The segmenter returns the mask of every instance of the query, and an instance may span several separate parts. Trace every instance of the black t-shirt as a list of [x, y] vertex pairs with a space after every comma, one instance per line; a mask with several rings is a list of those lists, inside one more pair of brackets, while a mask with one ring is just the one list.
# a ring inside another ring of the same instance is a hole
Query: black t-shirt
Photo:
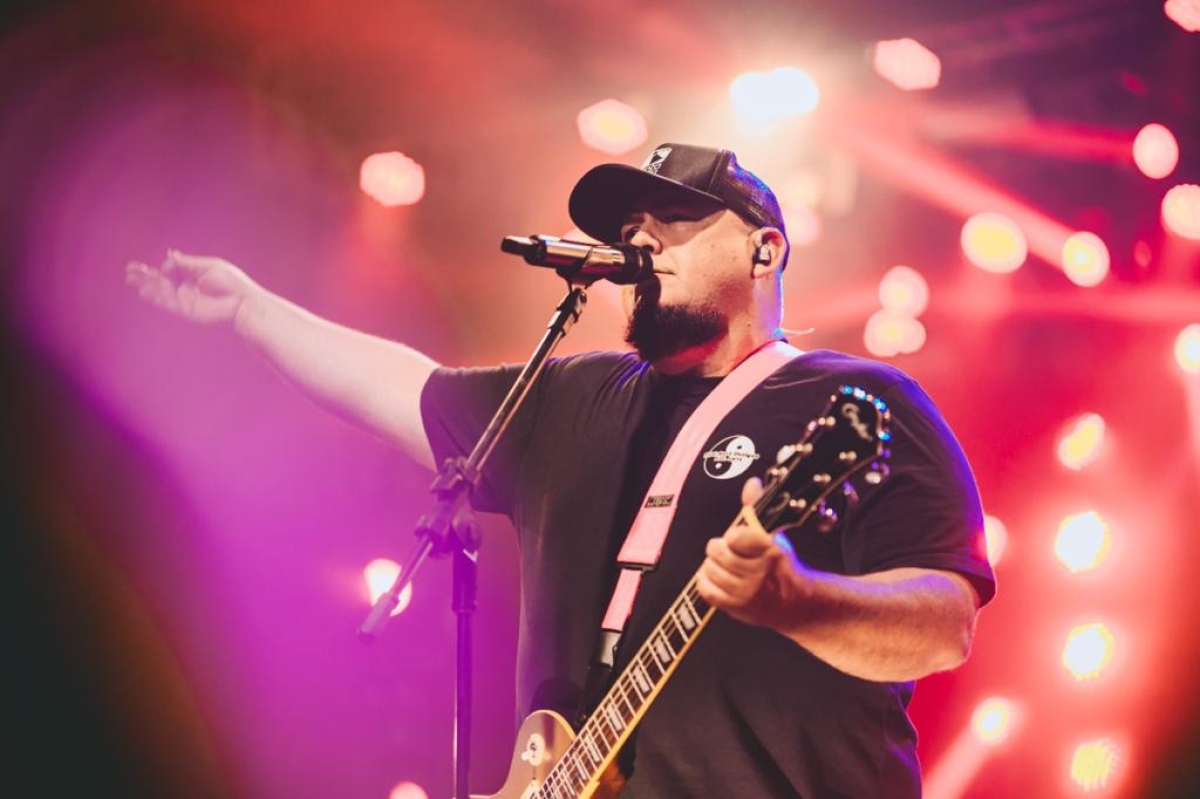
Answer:
[[[486, 469], [474, 506], [510, 515], [518, 531], [522, 570], [522, 597], [518, 654], [518, 709], [550, 708], [572, 718], [604, 608], [615, 584], [615, 557], [634, 513], [676, 431], [717, 381], [662, 376], [632, 354], [596, 353], [551, 360]], [[762, 475], [782, 446], [797, 442], [840, 384], [855, 384], [889, 403], [892, 413], [890, 476], [879, 486], [860, 491], [860, 502], [841, 506], [839, 523], [826, 533], [805, 527], [791, 534], [798, 555], [813, 568], [853, 575], [906, 566], [951, 570], [966, 576], [985, 603], [994, 593], [994, 579], [984, 556], [982, 514], [975, 484], [960, 448], [933, 405], [912, 379], [892, 367], [825, 350], [805, 353], [764, 381], [717, 426], [685, 482], [658, 569], [645, 576], [620, 652], [632, 653], [702, 562], [705, 541], [721, 534], [737, 512], [744, 479]], [[774, 631], [739, 623], [718, 612], [647, 713], [622, 763], [633, 770], [623, 797], [748, 796], [763, 797], [920, 796], [914, 731], [905, 713], [913, 685], [870, 682], [841, 673]], [[468, 452], [519, 371], [517, 367], [436, 370], [422, 395], [422, 414], [436, 459]]]

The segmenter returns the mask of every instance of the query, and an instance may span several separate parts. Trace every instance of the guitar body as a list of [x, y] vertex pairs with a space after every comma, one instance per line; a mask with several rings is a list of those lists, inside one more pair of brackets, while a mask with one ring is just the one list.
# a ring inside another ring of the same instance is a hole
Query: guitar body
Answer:
[[[517, 733], [516, 746], [509, 773], [504, 784], [497, 793], [488, 795], [472, 795], [472, 799], [531, 799], [560, 758], [575, 739], [575, 732], [562, 716], [552, 711], [538, 710], [527, 717]], [[615, 768], [610, 768], [599, 778], [590, 782], [582, 792], [578, 794], [578, 799], [611, 799], [617, 796], [623, 784], [623, 780]]]

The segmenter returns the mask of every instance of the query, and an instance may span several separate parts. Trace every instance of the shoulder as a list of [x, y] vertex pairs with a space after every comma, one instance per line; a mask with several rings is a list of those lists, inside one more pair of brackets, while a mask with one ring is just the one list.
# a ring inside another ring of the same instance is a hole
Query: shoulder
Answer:
[[634, 352], [593, 351], [551, 359], [546, 366], [546, 376], [555, 382], [575, 383], [598, 387], [611, 386], [615, 388], [627, 388], [644, 381], [649, 374], [649, 364], [642, 360]]
[[832, 388], [836, 384], [851, 384], [878, 395], [900, 386], [916, 383], [909, 375], [893, 366], [877, 361], [831, 350], [819, 349], [805, 352], [790, 362], [777, 373], [777, 383], [829, 383]]

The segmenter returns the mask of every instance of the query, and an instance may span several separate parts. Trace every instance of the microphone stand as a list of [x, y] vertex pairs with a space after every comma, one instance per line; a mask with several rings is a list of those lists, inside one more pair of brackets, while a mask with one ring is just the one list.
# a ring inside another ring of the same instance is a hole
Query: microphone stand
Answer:
[[471, 619], [477, 603], [477, 560], [480, 543], [479, 532], [469, 502], [472, 493], [478, 486], [483, 467], [540, 373], [545, 361], [579, 318], [587, 300], [586, 289], [596, 278], [572, 274], [564, 267], [556, 271], [568, 283], [568, 291], [547, 324], [546, 332], [468, 457], [447, 458], [430, 488], [435, 497], [433, 508], [418, 520], [415, 531], [418, 541], [390, 589], [379, 597], [359, 629], [359, 639], [367, 643], [372, 642], [399, 603], [400, 594], [426, 559], [453, 556], [452, 585], [452, 608], [457, 620], [453, 758], [454, 764], [453, 799], [469, 799], [467, 790], [470, 756], [472, 665]]

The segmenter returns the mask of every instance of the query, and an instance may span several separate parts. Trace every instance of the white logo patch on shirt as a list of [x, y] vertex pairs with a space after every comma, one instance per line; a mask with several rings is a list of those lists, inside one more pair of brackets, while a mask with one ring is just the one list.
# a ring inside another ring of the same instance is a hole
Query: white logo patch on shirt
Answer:
[[703, 454], [703, 465], [706, 475], [716, 479], [730, 479], [745, 473], [759, 456], [752, 440], [743, 435], [735, 435], [724, 438], [711, 449]]

